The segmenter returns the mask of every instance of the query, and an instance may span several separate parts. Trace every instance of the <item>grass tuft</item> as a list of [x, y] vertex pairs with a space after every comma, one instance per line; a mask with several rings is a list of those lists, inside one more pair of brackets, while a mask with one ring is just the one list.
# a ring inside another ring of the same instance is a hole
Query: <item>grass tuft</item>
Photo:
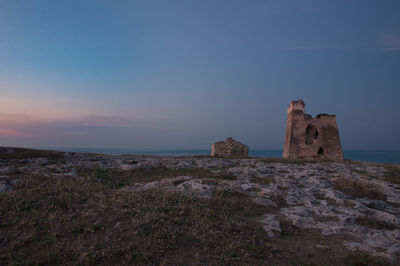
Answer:
[[386, 167], [387, 173], [384, 178], [385, 178], [386, 181], [396, 184], [400, 184], [400, 167], [396, 166], [388, 166]]
[[368, 228], [382, 230], [394, 230], [399, 228], [396, 226], [387, 222], [378, 220], [372, 217], [364, 216], [360, 217], [358, 217], [355, 222], [357, 224]]
[[378, 200], [386, 200], [386, 196], [382, 193], [372, 187], [370, 183], [363, 181], [356, 181], [350, 180], [346, 178], [339, 178], [335, 180], [334, 179], [333, 186], [334, 188], [354, 197], [359, 198], [367, 197], [368, 198]]

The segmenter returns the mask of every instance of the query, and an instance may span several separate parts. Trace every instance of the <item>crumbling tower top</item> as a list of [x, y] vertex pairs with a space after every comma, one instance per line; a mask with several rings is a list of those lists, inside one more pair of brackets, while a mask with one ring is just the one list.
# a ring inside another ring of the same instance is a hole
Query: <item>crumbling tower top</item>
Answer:
[[305, 104], [303, 100], [300, 99], [296, 101], [295, 100], [291, 101], [291, 102], [288, 108], [287, 112], [288, 114], [293, 111], [298, 110], [304, 112], [305, 110]]

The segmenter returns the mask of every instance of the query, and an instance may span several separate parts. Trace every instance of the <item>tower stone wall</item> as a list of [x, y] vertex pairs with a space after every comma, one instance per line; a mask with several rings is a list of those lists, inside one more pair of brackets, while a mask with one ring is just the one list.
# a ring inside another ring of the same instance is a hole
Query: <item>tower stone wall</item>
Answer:
[[305, 104], [301, 99], [296, 101], [292, 101], [287, 110], [287, 121], [285, 139], [283, 153], [283, 158], [310, 158], [333, 159], [339, 160], [343, 159], [343, 154], [335, 115], [321, 114], [317, 115], [314, 119], [311, 115], [305, 113]]

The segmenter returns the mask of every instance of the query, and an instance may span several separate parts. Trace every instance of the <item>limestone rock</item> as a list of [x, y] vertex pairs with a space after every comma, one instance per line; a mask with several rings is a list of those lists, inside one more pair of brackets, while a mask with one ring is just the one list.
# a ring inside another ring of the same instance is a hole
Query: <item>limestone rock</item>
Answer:
[[270, 214], [266, 214], [261, 221], [262, 224], [265, 231], [267, 231], [268, 236], [270, 237], [274, 237], [278, 235], [281, 231], [280, 223], [277, 219], [276, 221], [276, 215]]
[[248, 150], [249, 150], [248, 146], [234, 140], [234, 139], [230, 137], [225, 140], [227, 141], [221, 141], [217, 142], [212, 145], [212, 156], [218, 156], [222, 157], [231, 156], [248, 156]]
[[193, 179], [184, 182], [178, 185], [176, 188], [185, 194], [198, 196], [200, 197], [207, 198], [211, 198], [214, 191], [214, 187], [203, 183], [202, 180], [198, 179]]
[[0, 192], [5, 192], [9, 190], [12, 190], [12, 186], [10, 186], [7, 182], [1, 181], [0, 182]]

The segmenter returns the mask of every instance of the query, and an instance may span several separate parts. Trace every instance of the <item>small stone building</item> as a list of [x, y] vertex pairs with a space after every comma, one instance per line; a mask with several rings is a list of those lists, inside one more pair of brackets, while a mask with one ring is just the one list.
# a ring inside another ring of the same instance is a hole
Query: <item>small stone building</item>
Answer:
[[305, 113], [305, 104], [301, 99], [296, 101], [292, 101], [287, 110], [287, 122], [285, 140], [283, 152], [283, 158], [310, 158], [333, 159], [343, 159], [342, 149], [335, 115], [321, 114], [317, 115], [314, 119], [311, 115]]
[[234, 139], [230, 137], [225, 140], [227, 141], [221, 141], [217, 142], [212, 145], [212, 150], [211, 155], [214, 156], [220, 157], [235, 156], [248, 156], [248, 150], [249, 150], [248, 146], [234, 140]]

